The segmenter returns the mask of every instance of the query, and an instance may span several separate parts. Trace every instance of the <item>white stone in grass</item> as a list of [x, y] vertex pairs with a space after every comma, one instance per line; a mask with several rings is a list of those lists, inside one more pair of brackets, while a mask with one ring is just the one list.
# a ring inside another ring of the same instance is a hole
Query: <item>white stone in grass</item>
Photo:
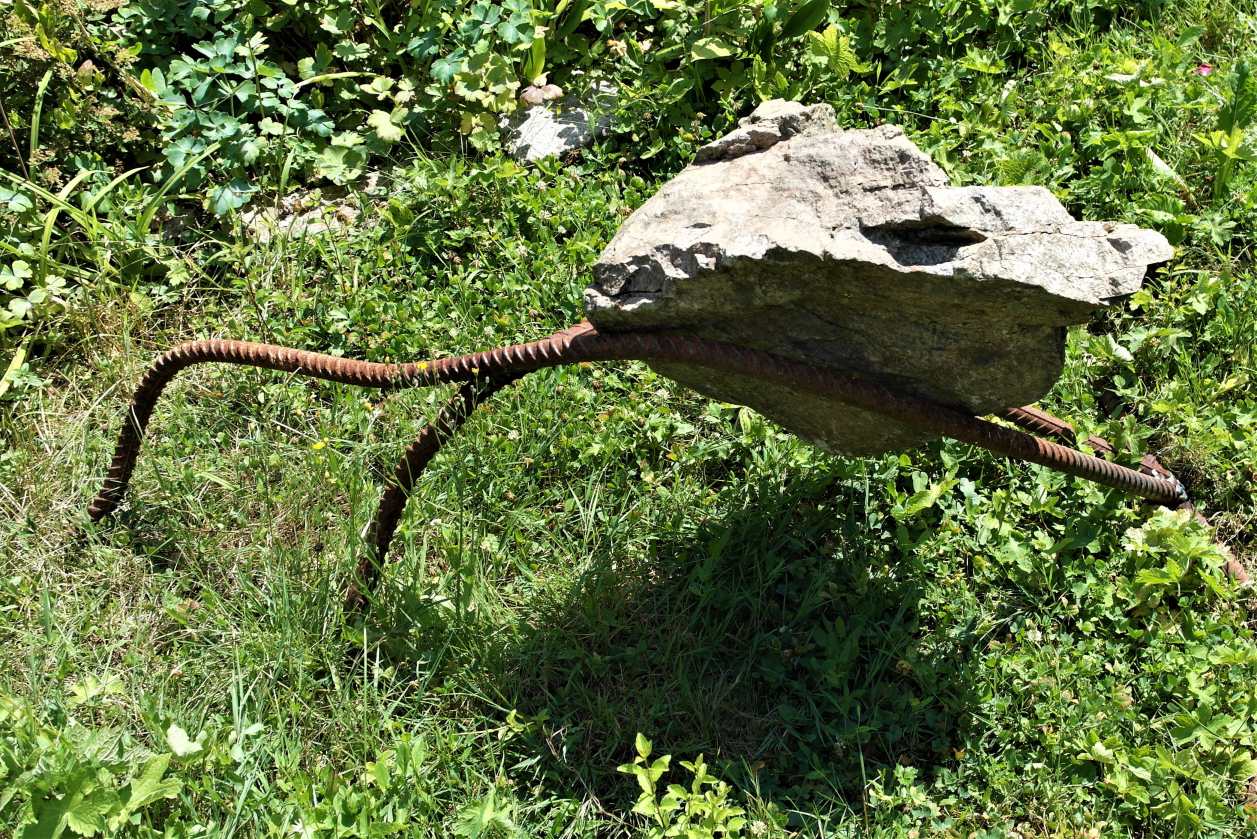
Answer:
[[[605, 135], [610, 127], [611, 114], [616, 102], [616, 89], [609, 85], [597, 85], [587, 96], [567, 96], [542, 102], [526, 108], [522, 108], [503, 120], [502, 125], [507, 134], [506, 148], [516, 160], [531, 162], [554, 156], [561, 156], [589, 145], [596, 139]], [[547, 84], [541, 90], [555, 87]]]

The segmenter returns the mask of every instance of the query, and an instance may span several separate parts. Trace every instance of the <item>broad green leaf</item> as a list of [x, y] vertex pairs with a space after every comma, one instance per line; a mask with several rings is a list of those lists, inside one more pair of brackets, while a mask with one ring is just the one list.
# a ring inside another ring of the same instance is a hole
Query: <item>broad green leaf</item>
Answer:
[[455, 76], [464, 68], [463, 58], [452, 55], [439, 58], [431, 64], [430, 71], [432, 77], [441, 83], [447, 84], [454, 80]]
[[851, 45], [849, 37], [842, 33], [836, 25], [830, 25], [824, 31], [807, 32], [808, 52], [824, 61], [835, 78], [841, 80], [854, 72], [863, 73], [871, 69], [862, 63]]
[[66, 810], [66, 824], [69, 829], [82, 836], [94, 836], [107, 830], [107, 817], [120, 808], [120, 801], [117, 793], [110, 789], [98, 789], [72, 803]]
[[235, 178], [231, 182], [221, 185], [211, 191], [209, 199], [211, 211], [218, 216], [222, 216], [245, 205], [256, 188], [241, 178]]
[[531, 45], [535, 39], [535, 29], [527, 16], [513, 14], [510, 18], [498, 24], [496, 32], [505, 42], [514, 46]]
[[1007, 67], [1003, 60], [989, 51], [970, 47], [965, 55], [957, 63], [961, 66], [979, 73], [990, 74], [1002, 74]]
[[0, 268], [0, 283], [8, 290], [14, 291], [20, 289], [32, 276], [32, 270], [30, 265], [26, 260], [18, 259], [8, 265]]
[[349, 8], [342, 8], [337, 10], [334, 17], [331, 13], [325, 13], [320, 20], [320, 27], [331, 34], [340, 35], [352, 32], [357, 21], [357, 16], [354, 10]]
[[1135, 578], [1135, 582], [1140, 585], [1147, 586], [1160, 586], [1173, 585], [1179, 581], [1179, 577], [1169, 574], [1165, 569], [1146, 569], [1139, 572]]
[[1092, 745], [1089, 755], [1091, 759], [1101, 763], [1113, 763], [1115, 758], [1115, 752], [1109, 748], [1102, 742], [1098, 741]]
[[200, 752], [203, 747], [201, 743], [190, 738], [185, 730], [173, 722], [166, 731], [166, 742], [175, 756], [184, 757]]
[[329, 145], [320, 154], [315, 163], [315, 170], [318, 175], [329, 179], [338, 184], [346, 184], [360, 176], [367, 157], [361, 149], [337, 145]]
[[[146, 762], [139, 775], [132, 779], [124, 791], [124, 813], [128, 815], [137, 812], [147, 805], [162, 799], [172, 798], [178, 794], [182, 785], [180, 780], [176, 778], [162, 779], [171, 760], [172, 754], [164, 754], [155, 756]], [[192, 743], [199, 749], [200, 744]]]
[[139, 80], [141, 85], [156, 96], [160, 98], [167, 89], [167, 84], [163, 73], [159, 66], [151, 69], [145, 69], [140, 73]]
[[28, 299], [20, 297], [16, 297], [9, 301], [7, 308], [8, 312], [14, 317], [20, 320], [24, 318], [30, 313], [32, 306]]
[[892, 512], [893, 516], [898, 520], [910, 518], [934, 506], [942, 495], [956, 485], [957, 481], [953, 479], [949, 479], [933, 484], [928, 488], [915, 493], [905, 502], [902, 508], [897, 509]]
[[31, 806], [37, 821], [26, 825], [20, 835], [21, 839], [56, 839], [66, 831], [71, 809], [79, 805], [96, 785], [95, 771], [89, 767], [81, 765], [67, 776], [63, 775], [57, 779], [60, 794], [42, 794], [32, 799]]
[[658, 818], [660, 814], [658, 805], [649, 792], [644, 792], [639, 798], [633, 807], [632, 812], [653, 818]]
[[651, 741], [639, 732], [636, 734], [635, 745], [637, 755], [644, 760], [650, 757], [652, 749]]
[[687, 76], [680, 76], [672, 81], [663, 92], [662, 97], [663, 101], [668, 102], [676, 102], [681, 100], [689, 91], [693, 89], [693, 80]]
[[794, 37], [814, 29], [822, 23], [826, 18], [831, 0], [810, 0], [794, 12], [784, 25], [782, 31], [782, 37]]
[[41, 797], [31, 802], [37, 820], [25, 826], [19, 835], [19, 839], [56, 839], [64, 833], [66, 827], [65, 820], [68, 809], [72, 802], [69, 795], [61, 798]]
[[381, 100], [385, 100], [394, 86], [395, 82], [391, 77], [377, 75], [372, 78], [371, 82], [358, 86], [362, 91]]
[[8, 211], [16, 214], [25, 212], [33, 208], [33, 201], [29, 196], [22, 192], [8, 188], [0, 187], [0, 204], [3, 204]]
[[1178, 188], [1185, 191], [1189, 189], [1188, 185], [1180, 175], [1151, 148], [1145, 148], [1146, 156], [1155, 172], [1160, 175], [1173, 181]]
[[1229, 97], [1218, 114], [1218, 127], [1221, 132], [1228, 134], [1237, 129], [1241, 132], [1250, 127], [1257, 118], [1257, 75], [1252, 72], [1250, 63], [1246, 60], [1239, 60], [1230, 79]]
[[518, 830], [510, 815], [511, 806], [500, 806], [496, 800], [496, 789], [491, 789], [486, 797], [465, 807], [460, 813], [453, 830], [454, 835], [468, 839], [479, 839], [483, 837], [515, 834]]
[[697, 61], [726, 58], [735, 54], [735, 48], [719, 37], [712, 36], [700, 39], [691, 46], [690, 61]]
[[1117, 340], [1111, 335], [1106, 335], [1105, 337], [1108, 350], [1111, 356], [1127, 363], [1134, 363], [1134, 357], [1131, 351]]
[[404, 134], [403, 130], [393, 123], [391, 113], [381, 110], [373, 110], [367, 119], [367, 125], [374, 129], [375, 133], [380, 139], [390, 143], [400, 140]]
[[240, 158], [245, 165], [251, 165], [257, 160], [265, 149], [267, 144], [264, 138], [252, 137], [239, 144], [240, 153]]
[[3, 376], [0, 376], [0, 398], [8, 391], [25, 361], [27, 353], [27, 344], [17, 348], [7, 367]]
[[537, 84], [545, 72], [546, 54], [546, 42], [544, 37], [539, 37], [534, 40], [522, 70], [522, 76], [531, 84]]

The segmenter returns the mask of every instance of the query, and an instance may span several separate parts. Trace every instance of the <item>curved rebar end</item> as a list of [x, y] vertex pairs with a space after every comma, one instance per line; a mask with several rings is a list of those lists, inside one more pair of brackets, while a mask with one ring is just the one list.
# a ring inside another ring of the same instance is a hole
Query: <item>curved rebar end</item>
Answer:
[[87, 514], [90, 521], [95, 523], [112, 514], [117, 508], [121, 499], [121, 492], [111, 487], [106, 487], [101, 490], [89, 505], [87, 509]]
[[321, 379], [374, 388], [392, 388], [399, 384], [397, 365], [358, 361], [267, 344], [219, 339], [208, 339], [182, 343], [159, 356], [142, 377], [131, 399], [103, 485], [86, 510], [91, 521], [99, 521], [116, 510], [125, 494], [141, 448], [145, 431], [156, 404], [164, 389], [181, 370], [195, 364], [213, 362], [296, 373]]

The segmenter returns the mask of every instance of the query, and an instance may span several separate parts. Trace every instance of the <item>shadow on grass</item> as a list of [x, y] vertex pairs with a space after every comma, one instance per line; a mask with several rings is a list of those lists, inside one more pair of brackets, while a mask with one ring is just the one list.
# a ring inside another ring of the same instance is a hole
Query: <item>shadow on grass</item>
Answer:
[[99, 522], [78, 526], [74, 532], [73, 551], [80, 552], [89, 544], [95, 542], [116, 545], [125, 545], [132, 554], [146, 563], [151, 573], [159, 573], [176, 568], [184, 557], [180, 539], [170, 531], [169, 522], [179, 513], [159, 504], [150, 504], [142, 506], [125, 507]]
[[608, 806], [630, 804], [637, 789], [615, 766], [630, 759], [635, 732], [652, 738], [656, 754], [672, 753], [678, 760], [705, 753], [726, 778], [786, 807], [832, 810], [858, 809], [867, 780], [894, 763], [911, 764], [928, 776], [932, 768], [951, 761], [957, 730], [970, 708], [969, 649], [977, 642], [970, 628], [937, 633], [920, 607], [929, 582], [917, 559], [900, 557], [891, 526], [866, 527], [863, 489], [822, 476], [733, 489], [714, 515], [658, 537], [645, 557], [591, 556], [586, 572], [561, 600], [536, 604], [527, 625], [504, 645], [484, 652], [482, 693], [534, 719], [545, 718], [532, 753], [546, 753], [544, 773], [577, 796], [592, 795]]

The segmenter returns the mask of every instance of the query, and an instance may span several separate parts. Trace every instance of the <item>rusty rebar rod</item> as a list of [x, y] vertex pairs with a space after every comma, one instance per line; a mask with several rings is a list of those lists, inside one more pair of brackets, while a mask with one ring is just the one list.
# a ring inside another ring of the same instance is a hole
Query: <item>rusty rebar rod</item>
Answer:
[[[1002, 417], [1033, 433], [1057, 439], [1066, 445], [1073, 446], [1077, 444], [1077, 435], [1074, 428], [1069, 423], [1034, 406], [1005, 409]], [[1146, 453], [1140, 460], [1139, 471], [1147, 475], [1166, 478], [1174, 478], [1173, 473], [1166, 469], [1152, 453]], [[1115, 446], [1105, 439], [1095, 435], [1089, 435], [1085, 441], [1086, 445], [1104, 459], [1114, 459], [1118, 454]]]
[[515, 381], [517, 377], [511, 377], [465, 382], [432, 422], [425, 426], [404, 452], [382, 493], [376, 514], [367, 533], [368, 551], [359, 559], [356, 578], [350, 583], [346, 593], [346, 609], [354, 612], [366, 604], [365, 592], [372, 592], [380, 575], [399, 522], [415, 483], [445, 442], [462, 426], [478, 406], [499, 390]]
[[[899, 392], [860, 377], [787, 359], [765, 352], [684, 335], [642, 332], [602, 333], [586, 321], [540, 340], [462, 356], [398, 364], [364, 362], [259, 343], [221, 340], [194, 341], [162, 354], [138, 384], [102, 489], [89, 508], [89, 516], [96, 521], [116, 509], [130, 479], [146, 428], [160, 393], [180, 370], [197, 363], [218, 362], [280, 370], [364, 387], [393, 388], [480, 381], [504, 384], [536, 369], [580, 362], [630, 360], [681, 362], [788, 384], [894, 419], [917, 428], [979, 446], [1017, 460], [1035, 463], [1173, 507], [1187, 500], [1182, 485], [1164, 469], [1143, 472], [973, 416], [963, 410]], [[382, 563], [407, 493], [396, 477], [385, 497], [390, 509], [379, 514], [373, 536], [376, 563]], [[441, 430], [431, 432], [435, 447], [429, 452], [417, 439], [418, 453], [403, 459], [409, 484], [462, 419], [480, 397], [462, 396], [457, 421], [448, 417]], [[1016, 415], [1009, 418], [1043, 433], [1066, 436], [1062, 428], [1054, 429], [1041, 412]]]
[[[1003, 414], [1004, 418], [1032, 432], [1054, 437], [1071, 445], [1078, 439], [1075, 430], [1069, 423], [1034, 406], [1007, 409]], [[1216, 545], [1223, 557], [1223, 571], [1230, 578], [1244, 585], [1251, 580], [1246, 568], [1235, 556], [1228, 546], [1218, 540]], [[1167, 477], [1174, 477], [1152, 453], [1147, 453], [1141, 458], [1140, 471], [1146, 474]], [[1090, 448], [1106, 457], [1116, 457], [1116, 448], [1109, 441], [1092, 434], [1086, 441]], [[1184, 494], [1183, 500], [1173, 508], [1188, 511], [1196, 521], [1212, 530], [1214, 525]]]
[[180, 371], [195, 364], [212, 362], [242, 365], [304, 374], [317, 378], [362, 386], [382, 388], [395, 386], [398, 365], [377, 364], [344, 359], [322, 354], [248, 342], [212, 339], [185, 343], [159, 356], [141, 379], [123, 422], [115, 452], [102, 487], [87, 511], [93, 522], [113, 512], [119, 504], [131, 477], [146, 428], [158, 399], [166, 386]]

